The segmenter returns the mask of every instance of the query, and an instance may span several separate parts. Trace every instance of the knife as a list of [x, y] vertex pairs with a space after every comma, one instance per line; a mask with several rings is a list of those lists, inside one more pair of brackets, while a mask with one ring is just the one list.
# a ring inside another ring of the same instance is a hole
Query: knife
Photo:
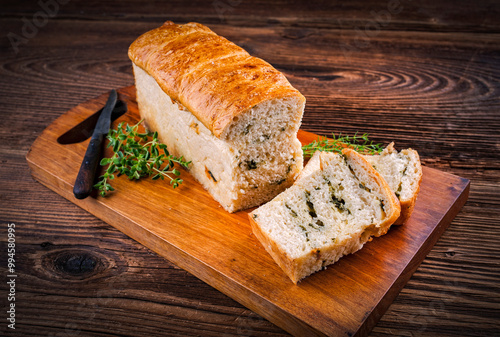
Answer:
[[75, 182], [73, 191], [74, 195], [77, 199], [83, 199], [90, 195], [93, 187], [96, 170], [101, 157], [103, 140], [109, 131], [111, 123], [111, 114], [117, 102], [117, 92], [113, 89], [109, 96], [106, 104], [99, 118], [93, 133], [84, 157]]
[[[104, 107], [99, 110], [91, 115], [81, 122], [74, 126], [63, 134], [58, 137], [57, 140], [58, 143], [64, 145], [79, 143], [84, 141], [91, 137], [94, 129], [95, 129], [98, 119], [102, 113], [104, 109]], [[111, 115], [111, 122], [117, 119], [127, 112], [127, 104], [123, 101], [118, 98]]]

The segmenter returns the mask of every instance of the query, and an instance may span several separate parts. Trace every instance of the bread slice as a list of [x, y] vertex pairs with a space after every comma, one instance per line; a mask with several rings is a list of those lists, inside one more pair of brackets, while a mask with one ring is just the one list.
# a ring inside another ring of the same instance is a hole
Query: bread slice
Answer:
[[398, 152], [394, 147], [394, 143], [390, 143], [380, 154], [374, 155], [365, 155], [364, 157], [382, 176], [399, 199], [401, 206], [401, 212], [400, 217], [396, 220], [395, 224], [400, 225], [406, 223], [413, 211], [420, 187], [422, 179], [422, 169], [419, 157], [418, 152], [412, 149], [405, 149]]
[[[395, 194], [400, 202], [401, 210], [399, 218], [395, 221], [394, 225], [401, 225], [407, 222], [413, 211], [420, 187], [422, 176], [422, 169], [419, 157], [418, 152], [412, 149], [405, 149], [398, 152], [394, 147], [393, 141], [380, 154], [372, 155], [363, 155], [366, 160], [377, 170], [386, 181], [391, 189]], [[320, 151], [316, 151], [300, 174], [298, 179], [309, 174], [320, 167]]]
[[139, 110], [149, 129], [158, 131], [159, 137], [171, 153], [191, 161], [189, 171], [227, 211], [232, 212], [258, 205], [271, 199], [292, 184], [302, 169], [303, 161], [301, 145], [297, 137], [306, 99], [287, 80], [282, 74], [265, 61], [249, 55], [246, 51], [198, 23], [189, 23], [181, 26], [167, 21], [164, 25], [140, 36], [129, 48], [129, 56], [133, 63]]
[[265, 248], [295, 284], [305, 277], [335, 262], [343, 256], [358, 251], [373, 236], [377, 237], [386, 233], [392, 224], [399, 216], [400, 208], [398, 200], [385, 181], [361, 155], [351, 149], [344, 149], [342, 154], [320, 152], [317, 156], [320, 165], [311, 171], [306, 166], [305, 170], [308, 174], [301, 175], [294, 185], [270, 201], [251, 212], [249, 216], [253, 231]]

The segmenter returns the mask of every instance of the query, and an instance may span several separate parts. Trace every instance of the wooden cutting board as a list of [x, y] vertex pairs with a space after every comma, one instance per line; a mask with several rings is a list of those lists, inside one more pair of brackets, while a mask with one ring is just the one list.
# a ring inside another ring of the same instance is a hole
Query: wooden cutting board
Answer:
[[[89, 141], [66, 145], [58, 143], [58, 137], [93, 114], [105, 105], [108, 93], [99, 97], [69, 110], [46, 128], [33, 144], [27, 156], [32, 175], [38, 181], [167, 259], [294, 335], [303, 336], [364, 336], [368, 334], [467, 200], [469, 189], [469, 180], [430, 168], [424, 167], [422, 184], [415, 210], [409, 222], [403, 226], [393, 226], [387, 235], [375, 239], [358, 252], [345, 257], [326, 270], [316, 273], [295, 286], [275, 263], [252, 233], [245, 210], [229, 215], [187, 172], [183, 172], [184, 183], [174, 191], [167, 182], [145, 179], [134, 183], [123, 176], [111, 181], [117, 191], [105, 198], [95, 195], [81, 201], [73, 197], [73, 184]], [[128, 112], [113, 123], [113, 128], [122, 120], [134, 125], [139, 118], [135, 95], [135, 87], [119, 89], [119, 98], [128, 104]], [[300, 130], [299, 137], [303, 143], [308, 143], [318, 136]]]

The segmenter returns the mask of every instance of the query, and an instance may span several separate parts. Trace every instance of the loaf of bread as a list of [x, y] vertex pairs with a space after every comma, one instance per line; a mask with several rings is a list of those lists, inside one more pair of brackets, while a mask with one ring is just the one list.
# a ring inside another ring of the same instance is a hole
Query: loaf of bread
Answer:
[[400, 208], [398, 200], [385, 181], [361, 155], [351, 149], [344, 149], [342, 155], [334, 153], [318, 152], [319, 165], [310, 171], [307, 165], [299, 179], [288, 189], [269, 202], [259, 207], [249, 214], [253, 232], [277, 263], [294, 283], [315, 272], [335, 262], [343, 256], [358, 251], [373, 236], [377, 237], [386, 233], [392, 224], [399, 216]]
[[289, 84], [285, 76], [263, 60], [249, 55], [246, 51], [198, 23], [190, 23], [182, 25], [167, 22], [160, 27], [146, 33], [133, 42], [129, 49], [129, 56], [133, 63], [139, 111], [148, 128], [158, 132], [160, 140], [167, 145], [169, 151], [191, 162], [189, 171], [227, 211], [232, 212], [258, 205], [271, 199], [292, 184], [303, 167], [301, 145], [297, 137], [305, 103], [305, 97]]
[[422, 176], [422, 170], [418, 152], [412, 149], [405, 149], [398, 152], [394, 147], [394, 143], [390, 143], [380, 154], [374, 155], [364, 155], [365, 159], [379, 172], [399, 199], [401, 206], [401, 214], [394, 224], [400, 225], [406, 223], [413, 211], [420, 187]]

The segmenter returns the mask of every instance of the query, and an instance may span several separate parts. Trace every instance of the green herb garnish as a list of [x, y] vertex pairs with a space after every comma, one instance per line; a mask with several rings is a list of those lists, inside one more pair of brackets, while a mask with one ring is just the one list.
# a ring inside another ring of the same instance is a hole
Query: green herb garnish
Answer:
[[348, 147], [353, 149], [360, 153], [373, 154], [379, 153], [383, 151], [383, 146], [380, 144], [376, 144], [371, 141], [366, 133], [359, 137], [357, 133], [353, 136], [339, 134], [337, 137], [333, 132], [331, 140], [326, 137], [319, 137], [319, 139], [314, 141], [309, 144], [302, 146], [303, 153], [305, 157], [310, 157], [317, 151], [336, 152], [341, 153], [343, 148]]
[[149, 131], [141, 133], [138, 130], [142, 121], [132, 126], [128, 125], [123, 122], [118, 125], [117, 129], [110, 129], [107, 138], [109, 141], [108, 147], [112, 148], [114, 154], [109, 158], [103, 158], [100, 163], [101, 166], [109, 165], [103, 175], [99, 177], [99, 182], [93, 186], [100, 191], [100, 195], [104, 196], [110, 191], [114, 191], [114, 188], [109, 184], [109, 180], [115, 179], [115, 173], [119, 176], [123, 174], [133, 181], [149, 175], [154, 180], [168, 178], [170, 179], [170, 184], [175, 188], [179, 186], [183, 181], [180, 177], [180, 171], [174, 168], [174, 162], [186, 168], [191, 162], [185, 161], [182, 156], [178, 157], [170, 155], [165, 144], [158, 141], [158, 133]]

